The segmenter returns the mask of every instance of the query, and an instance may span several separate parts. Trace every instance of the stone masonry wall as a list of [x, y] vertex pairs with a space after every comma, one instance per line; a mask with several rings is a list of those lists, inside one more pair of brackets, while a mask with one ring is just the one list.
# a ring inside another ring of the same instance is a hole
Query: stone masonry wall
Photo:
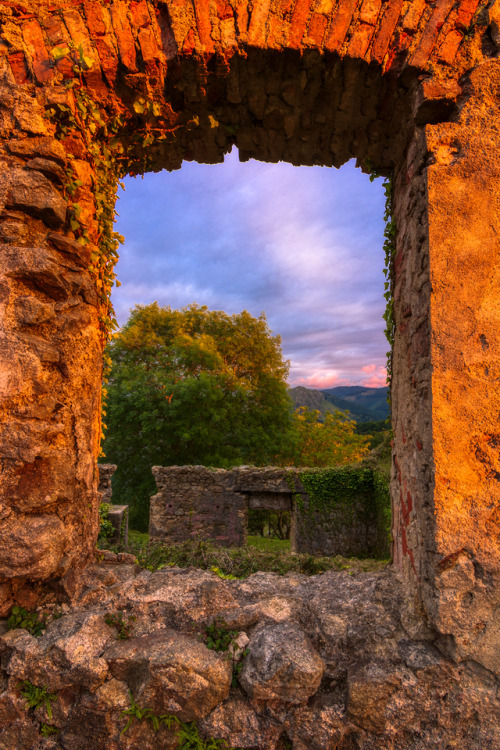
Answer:
[[318, 555], [341, 555], [347, 557], [388, 557], [387, 534], [380, 528], [375, 509], [367, 509], [371, 497], [352, 497], [349, 502], [335, 503], [328, 512], [320, 512], [311, 507], [309, 499], [305, 494], [304, 499], [304, 512], [295, 506], [294, 552]]
[[116, 465], [110, 464], [98, 464], [99, 480], [98, 490], [101, 495], [101, 503], [110, 503], [112, 498], [112, 477], [117, 468]]
[[151, 498], [149, 532], [151, 541], [180, 542], [191, 539], [209, 539], [221, 546], [243, 546], [246, 541], [246, 501], [244, 495], [235, 489], [232, 473], [221, 469], [209, 469], [205, 467], [175, 466], [171, 467], [153, 467], [153, 473], [159, 492]]
[[152, 467], [159, 492], [151, 498], [149, 534], [152, 542], [180, 542], [192, 539], [208, 539], [222, 546], [243, 546], [246, 542], [248, 510], [252, 508], [280, 509], [292, 511], [291, 550], [301, 553], [355, 556], [383, 555], [387, 550], [377, 517], [375, 504], [369, 502], [369, 490], [364, 497], [351, 497], [338, 503], [334, 497], [326, 512], [310, 511], [310, 499], [300, 481], [300, 470], [293, 469], [241, 467], [230, 470], [214, 469], [198, 466]]

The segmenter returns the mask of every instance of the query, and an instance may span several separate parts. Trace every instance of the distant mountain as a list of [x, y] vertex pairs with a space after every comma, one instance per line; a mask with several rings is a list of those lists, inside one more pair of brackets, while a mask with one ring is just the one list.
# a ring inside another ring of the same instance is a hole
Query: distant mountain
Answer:
[[319, 390], [308, 389], [301, 386], [289, 389], [289, 394], [296, 408], [303, 407], [320, 411], [322, 415], [337, 409], [344, 412], [348, 411], [352, 419], [358, 422], [378, 421], [386, 419], [390, 413], [387, 401], [387, 388], [367, 388], [360, 386], [343, 386], [329, 389]]
[[311, 410], [319, 410], [323, 416], [327, 412], [333, 412], [336, 408], [325, 396], [321, 391], [309, 389], [299, 386], [288, 390], [288, 392], [296, 409], [300, 407], [306, 407]]
[[389, 415], [389, 408], [387, 400], [387, 395], [388, 391], [387, 387], [377, 388], [368, 388], [361, 386], [340, 386], [335, 388], [325, 389], [320, 392], [325, 396], [326, 400], [342, 411], [349, 410], [352, 418], [359, 422], [364, 422], [372, 420], [385, 420]]

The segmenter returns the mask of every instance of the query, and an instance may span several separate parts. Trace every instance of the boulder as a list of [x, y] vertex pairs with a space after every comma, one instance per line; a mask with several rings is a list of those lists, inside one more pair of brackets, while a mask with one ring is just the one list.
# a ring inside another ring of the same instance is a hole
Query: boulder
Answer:
[[105, 622], [102, 614], [81, 612], [64, 617], [50, 623], [45, 633], [38, 639], [23, 629], [11, 630], [0, 637], [0, 653], [2, 653], [2, 665], [9, 675], [20, 680], [30, 680], [33, 684], [47, 687], [51, 692], [76, 685], [95, 691], [105, 680], [108, 673], [107, 662], [99, 656], [105, 648], [115, 637], [114, 632]]
[[249, 644], [249, 653], [245, 661], [240, 678], [240, 682], [245, 691], [251, 699], [286, 701], [290, 703], [304, 703], [319, 689], [325, 666], [324, 662], [300, 627], [295, 623], [287, 621], [279, 623], [271, 623], [262, 625], [252, 637]]
[[369, 732], [382, 733], [385, 727], [387, 705], [392, 695], [400, 685], [401, 679], [393, 673], [388, 671], [386, 666], [380, 666], [375, 661], [367, 665], [356, 664], [348, 671], [347, 716], [351, 721]]
[[229, 694], [232, 676], [232, 666], [227, 657], [210, 650], [197, 639], [168, 629], [164, 629], [145, 636], [133, 638], [115, 644], [105, 651], [104, 655], [111, 673], [116, 679], [126, 682], [139, 706], [151, 708], [156, 714], [173, 714], [184, 721], [198, 720], [207, 714]]
[[196, 624], [204, 624], [217, 615], [223, 618], [225, 610], [233, 609], [237, 604], [232, 594], [230, 585], [211, 572], [192, 569], [174, 569], [161, 570], [153, 575], [146, 571], [123, 587], [121, 598], [116, 602], [118, 607], [131, 604], [136, 614], [142, 613], [146, 614], [161, 613], [166, 619], [167, 624], [182, 628]]

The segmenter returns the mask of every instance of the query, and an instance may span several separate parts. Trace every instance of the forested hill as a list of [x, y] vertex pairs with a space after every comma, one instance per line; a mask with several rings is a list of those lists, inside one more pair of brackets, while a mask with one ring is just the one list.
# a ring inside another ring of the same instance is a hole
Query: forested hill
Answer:
[[337, 409], [350, 412], [350, 416], [357, 422], [377, 421], [386, 419], [390, 413], [387, 401], [387, 387], [377, 388], [368, 388], [360, 386], [342, 386], [321, 390], [314, 390], [299, 386], [288, 391], [296, 407], [305, 406], [311, 409], [319, 409], [322, 414]]

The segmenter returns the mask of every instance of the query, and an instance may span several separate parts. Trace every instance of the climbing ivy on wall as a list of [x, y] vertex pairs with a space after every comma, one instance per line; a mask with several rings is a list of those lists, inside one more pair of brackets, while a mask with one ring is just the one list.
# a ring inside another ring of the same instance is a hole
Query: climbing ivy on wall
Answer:
[[[152, 169], [151, 145], [163, 142], [173, 142], [177, 129], [196, 127], [196, 120], [174, 126], [162, 116], [162, 105], [144, 96], [137, 96], [128, 110], [121, 104], [121, 111], [108, 113], [105, 106], [96, 102], [87, 89], [82, 74], [90, 71], [95, 61], [85, 55], [82, 47], [71, 43], [55, 47], [51, 52], [54, 64], [66, 58], [72, 61], [74, 77], [64, 83], [69, 95], [67, 103], [55, 103], [47, 107], [46, 114], [56, 125], [56, 137], [63, 141], [67, 138], [76, 135], [82, 139], [86, 150], [86, 157], [95, 176], [93, 192], [98, 230], [97, 252], [92, 253], [89, 269], [93, 274], [97, 293], [101, 304], [100, 322], [104, 343], [117, 325], [110, 298], [111, 289], [116, 279], [114, 267], [118, 259], [118, 247], [125, 239], [114, 230], [115, 208], [118, 186], [124, 187], [120, 180], [127, 174], [135, 175]], [[69, 226], [78, 242], [85, 246], [91, 240], [82, 219], [82, 207], [73, 198], [82, 185], [70, 164], [67, 171], [66, 195], [70, 200], [68, 215]]]
[[[123, 237], [114, 230], [116, 193], [120, 178], [124, 172], [124, 165], [113, 155], [113, 145], [107, 145], [113, 134], [117, 133], [123, 124], [123, 118], [119, 115], [109, 118], [100, 110], [81, 83], [74, 78], [65, 85], [73, 93], [69, 100], [74, 102], [74, 107], [67, 104], [56, 104], [48, 108], [46, 113], [57, 125], [56, 136], [62, 141], [72, 134], [78, 133], [85, 143], [91, 167], [96, 177], [93, 192], [95, 203], [98, 232], [97, 252], [91, 254], [88, 270], [93, 273], [96, 290], [101, 306], [99, 319], [105, 342], [111, 332], [117, 325], [110, 298], [111, 289], [116, 277], [113, 269], [118, 259], [119, 244], [123, 242]], [[82, 208], [77, 201], [73, 200], [82, 183], [76, 176], [70, 163], [67, 171], [66, 196], [70, 199], [68, 215], [70, 228], [73, 232], [76, 240], [85, 247], [90, 241], [88, 230], [82, 220]]]
[[[373, 550], [373, 554], [385, 555], [390, 545], [391, 525], [391, 503], [388, 473], [382, 469], [362, 466], [335, 467], [314, 469], [295, 472], [291, 471], [286, 475], [286, 479], [294, 495], [294, 499], [301, 515], [301, 521], [312, 528], [324, 517], [326, 523], [332, 524], [335, 514], [335, 508], [342, 508], [339, 524], [359, 517], [359, 506], [361, 505], [367, 517], [373, 520], [377, 527], [378, 550]], [[306, 503], [300, 492], [300, 483], [308, 496]]]
[[[383, 183], [383, 188], [385, 196], [384, 223], [384, 241], [383, 245], [384, 255], [384, 297], [386, 301], [386, 307], [383, 315], [386, 326], [384, 333], [390, 345], [390, 349], [387, 353], [387, 382], [389, 387], [388, 394], [388, 400], [390, 404], [390, 387], [392, 380], [393, 352], [395, 327], [393, 301], [394, 287], [394, 261], [396, 250], [396, 223], [393, 214], [393, 181], [392, 176], [385, 176]], [[369, 176], [371, 182], [382, 175], [373, 169]]]
[[373, 474], [372, 469], [344, 467], [330, 468], [300, 472], [299, 477], [309, 497], [309, 511], [322, 512], [328, 512], [335, 504], [352, 502], [355, 498], [371, 495], [373, 490]]

